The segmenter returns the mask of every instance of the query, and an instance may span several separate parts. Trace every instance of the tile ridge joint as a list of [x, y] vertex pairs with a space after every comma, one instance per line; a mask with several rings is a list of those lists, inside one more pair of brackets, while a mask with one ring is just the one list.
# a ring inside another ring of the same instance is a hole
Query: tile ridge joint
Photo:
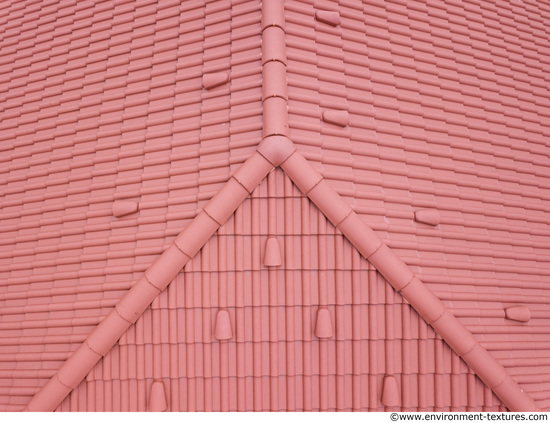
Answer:
[[[120, 317], [127, 322], [131, 324], [135, 323], [130, 321], [129, 320], [122, 316], [116, 307], [114, 309], [119, 316]], [[90, 348], [91, 350], [91, 347]]]
[[[250, 194], [251, 194], [251, 193], [247, 187], [236, 178], [235, 178], [233, 174], [229, 179], [233, 179], [242, 187]], [[187, 254], [186, 255], [187, 257]]]
[[284, 164], [285, 163], [295, 154], [302, 154], [296, 149], [277, 166], [281, 168]]
[[264, 65], [271, 62], [278, 62], [284, 65], [286, 69], [287, 65], [283, 59], [275, 58], [271, 58], [266, 60], [261, 64]]
[[58, 371], [56, 374], [56, 378], [59, 382], [60, 383], [64, 386], [72, 390], [75, 389], [71, 387], [66, 384], [60, 379]]
[[286, 35], [286, 31], [282, 24], [273, 23], [272, 24], [266, 25], [261, 29], [261, 33], [263, 33], [266, 29], [273, 28], [275, 27], [281, 29]]
[[[415, 275], [413, 274], [407, 283], [400, 289], [399, 290], [398, 292], [401, 293], [401, 291], [402, 291], [409, 286], [410, 283], [415, 279]], [[441, 317], [440, 315], [438, 318]]]
[[179, 247], [177, 243], [173, 242], [172, 245], [176, 247], [179, 251], [191, 260], [193, 258], [191, 257], [187, 254]]
[[[335, 226], [336, 228], [350, 216], [354, 211], [350, 205], [350, 209], [340, 221]], [[317, 182], [313, 188], [312, 189], [320, 183], [324, 178]], [[312, 190], [310, 189], [308, 192], [309, 192]]]
[[[263, 98], [262, 101], [263, 101], [270, 98], [280, 98], [286, 101], [287, 101], [287, 96], [284, 95], [284, 94], [274, 93], [276, 94], [271, 94]], [[279, 63], [283, 63], [277, 60], [273, 60], [274, 61], [278, 61]], [[267, 136], [271, 136], [273, 135], [269, 135]]]
[[[88, 348], [94, 353], [100, 356], [101, 357], [104, 355], [94, 350], [90, 345], [87, 339], [86, 341], [85, 341]], [[126, 320], [125, 318], [124, 320]]]
[[152, 286], [159, 291], [159, 293], [163, 291], [160, 289], [150, 281], [148, 275], [147, 277], [147, 273], [143, 273], [145, 274], [143, 275], [146, 281]]
[[[480, 345], [478, 341], [474, 339], [475, 341], [470, 349], [466, 352], [460, 355], [463, 356], [468, 354], [478, 345]], [[438, 318], [439, 320], [439, 317]]]
[[[219, 226], [223, 225], [217, 221], [217, 219], [212, 216], [206, 209], [206, 207], [204, 207], [202, 208], [202, 212], [203, 212], [212, 220]], [[234, 178], [230, 177], [229, 180]], [[242, 187], [242, 184], [238, 184], [241, 185]], [[248, 193], [248, 190], [247, 191]], [[187, 257], [187, 254], [186, 255]]]
[[[310, 192], [316, 187], [324, 180], [325, 180], [323, 176], [321, 174], [321, 179], [315, 182], [313, 186], [306, 191], [308, 192], [304, 192], [304, 195], [309, 197]], [[351, 212], [347, 214], [344, 219], [338, 223], [339, 224], [334, 226], [337, 227], [344, 222], [351, 213]]]
[[491, 390], [493, 390], [499, 387], [505, 383], [508, 377], [510, 377], [513, 381], [513, 379], [510, 374], [506, 370], [503, 380], [499, 382], [492, 387], [491, 386]]
[[[453, 316], [454, 316], [448, 309], [447, 307], [444, 307], [442, 313], [435, 319], [429, 324], [433, 327], [434, 327], [434, 324], [444, 316], [447, 312]], [[475, 347], [475, 342], [474, 345]], [[477, 344], [477, 341], [476, 342]]]
[[257, 152], [260, 154], [274, 166], [277, 167], [281, 166], [285, 161], [297, 151], [296, 147], [290, 138], [284, 135], [278, 134], [269, 134], [263, 138], [257, 148]]
[[[381, 248], [386, 244], [382, 241], [381, 241], [377, 248], [369, 255], [366, 257], [365, 257], [367, 260], [372, 256]], [[408, 285], [410, 282], [410, 281], [406, 284]], [[342, 220], [341, 224], [343, 222]], [[412, 279], [411, 280], [412, 282]]]

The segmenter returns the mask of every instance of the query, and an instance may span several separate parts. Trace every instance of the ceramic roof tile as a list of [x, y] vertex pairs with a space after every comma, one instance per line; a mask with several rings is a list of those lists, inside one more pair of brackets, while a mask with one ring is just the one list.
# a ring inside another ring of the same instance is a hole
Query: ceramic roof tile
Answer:
[[[188, 352], [185, 359], [187, 371], [179, 371], [180, 383], [172, 380], [166, 389], [202, 389], [183, 403], [179, 401], [170, 410], [267, 410], [271, 409], [356, 410], [382, 410], [378, 393], [371, 409], [367, 393], [344, 398], [334, 394], [338, 388], [352, 391], [352, 385], [364, 379], [366, 388], [373, 381], [377, 387], [380, 378], [377, 372], [385, 368], [397, 373], [404, 372], [400, 379], [416, 384], [418, 372], [423, 371], [428, 385], [443, 382], [435, 380], [438, 362], [429, 356], [450, 354], [448, 364], [453, 353], [443, 344], [435, 344], [436, 335], [429, 330], [423, 337], [432, 340], [424, 348], [424, 370], [415, 363], [401, 362], [401, 349], [417, 350], [422, 334], [414, 327], [423, 321], [414, 318], [410, 306], [401, 303], [383, 279], [355, 252], [351, 261], [343, 260], [344, 248], [352, 247], [340, 236], [324, 235], [325, 241], [307, 249], [309, 235], [291, 232], [312, 258], [320, 254], [334, 254], [333, 262], [312, 260], [327, 269], [327, 277], [320, 280], [316, 270], [310, 279], [305, 271], [295, 272], [284, 267], [272, 276], [287, 283], [270, 285], [283, 287], [282, 292], [273, 292], [268, 283], [270, 271], [264, 266], [240, 265], [241, 271], [231, 270], [237, 263], [222, 271], [217, 260], [212, 261], [207, 257], [219, 256], [226, 244], [233, 245], [234, 234], [225, 230], [225, 235], [216, 234], [200, 252], [197, 267], [187, 269], [177, 277], [199, 279], [190, 291], [190, 283], [169, 285], [176, 290], [186, 285], [187, 294], [197, 298], [188, 303], [191, 309], [180, 308], [182, 315], [168, 315], [168, 327], [175, 318], [185, 329], [171, 340], [161, 341], [161, 346], [177, 345]], [[353, 318], [350, 328], [335, 323], [334, 338], [324, 341], [314, 335], [319, 301], [327, 303], [329, 314], [339, 320]], [[228, 341], [217, 341], [214, 336], [217, 325], [217, 309], [223, 301], [234, 330], [234, 337]], [[363, 348], [373, 354], [373, 340], [380, 355], [387, 357], [383, 368], [374, 367], [375, 374], [369, 374], [368, 354], [360, 355]], [[245, 212], [247, 203], [255, 200], [248, 198], [227, 223], [228, 227], [250, 219]], [[468, 368], [463, 364], [455, 366], [456, 381], [462, 392], [467, 386]], [[451, 407], [451, 391], [440, 399], [426, 400], [426, 407]], [[339, 281], [351, 281], [350, 289], [357, 292], [368, 291], [368, 296], [355, 296], [338, 291]], [[293, 210], [288, 204], [293, 198], [282, 192], [277, 199], [287, 204], [282, 213], [303, 214], [301, 210]], [[139, 353], [135, 360], [137, 383], [144, 378], [148, 391], [153, 379], [146, 372], [139, 376]], [[256, 402], [248, 393], [247, 380], [258, 390], [260, 385], [265, 395]], [[330, 223], [306, 200], [301, 207], [312, 208], [322, 226], [331, 232]], [[75, 399], [66, 400], [67, 411], [76, 398], [95, 379], [90, 379], [71, 394]], [[243, 298], [247, 292], [255, 295], [254, 283], [265, 285], [256, 300]], [[155, 380], [169, 380], [171, 369], [167, 368], [155, 376]], [[291, 351], [304, 357], [303, 361], [288, 361], [286, 357]], [[220, 291], [222, 281], [235, 278], [228, 291]], [[466, 406], [465, 395], [453, 402], [457, 410]], [[416, 408], [422, 399], [409, 398], [407, 408]], [[116, 377], [97, 375], [105, 383], [115, 383]], [[297, 393], [292, 398], [279, 395], [280, 389]], [[234, 387], [233, 395], [224, 394], [224, 383]], [[260, 246], [268, 240], [255, 231], [249, 237], [260, 237]], [[479, 402], [493, 408], [493, 402], [482, 396]], [[142, 315], [143, 324], [135, 327], [146, 332], [145, 320], [149, 313]], [[361, 283], [367, 273], [372, 278], [370, 286]], [[242, 260], [254, 252], [250, 249], [239, 254]], [[153, 358], [163, 350], [152, 349]], [[125, 410], [139, 410], [137, 403]], [[280, 359], [275, 366], [272, 358], [273, 354]], [[257, 254], [253, 260], [261, 262], [262, 256]], [[168, 289], [160, 298], [172, 295]], [[221, 354], [225, 344], [229, 355]], [[347, 358], [339, 362], [339, 352]], [[350, 360], [355, 354], [362, 360]], [[275, 308], [267, 309], [269, 304], [277, 304]], [[409, 322], [407, 326], [401, 328], [401, 322]], [[304, 327], [311, 327], [311, 332], [304, 331]], [[277, 340], [275, 346], [267, 342]], [[199, 356], [203, 362], [197, 367]], [[174, 398], [174, 394], [167, 394], [167, 398]], [[129, 402], [121, 398], [121, 405]], [[322, 362], [324, 356], [329, 357], [328, 361]], [[388, 355], [389, 349], [397, 352]], [[256, 326], [257, 318], [262, 324]]]
[[[59, 368], [62, 379], [71, 386], [93, 361], [85, 348], [60, 367], [104, 317], [123, 325], [107, 325], [110, 345], [121, 339], [58, 409], [63, 410], [147, 410], [150, 397], [154, 408], [163, 408], [162, 383], [169, 410], [232, 409], [380, 410], [383, 404], [405, 410], [497, 410], [503, 407], [493, 394], [389, 286], [393, 284], [466, 360], [511, 409], [527, 406], [515, 392], [518, 381], [540, 407], [548, 408], [546, 375], [537, 371], [545, 362], [545, 224], [547, 83], [546, 8], [542, 4], [471, 3], [364, 3], [352, 0], [336, 5], [331, 3], [277, 2], [250, 2], [172, 2], [10, 5], [2, 24], [1, 47], [10, 60], [2, 67], [1, 86], [4, 163], [2, 281], [3, 377], [10, 388], [0, 392], [2, 410], [19, 410]], [[196, 214], [212, 220], [213, 238], [200, 230], [189, 255], [206, 246], [176, 275], [188, 257], [171, 246], [155, 266], [148, 268]], [[220, 210], [221, 197], [206, 205], [249, 156], [254, 175], [237, 171], [227, 192], [241, 191], [244, 204], [229, 194], [231, 209]], [[252, 155], [262, 135], [288, 134], [299, 150], [264, 147]], [[282, 267], [264, 268], [262, 262], [268, 237], [279, 241]], [[321, 214], [279, 169], [254, 189], [270, 168], [266, 159], [282, 168], [321, 208]], [[229, 317], [235, 339], [213, 341], [219, 307], [224, 328]], [[227, 71], [227, 83], [203, 90], [203, 73]], [[67, 389], [54, 378], [37, 396], [64, 397]], [[373, 227], [374, 246], [352, 231], [365, 220]], [[319, 333], [326, 333], [330, 319], [335, 338], [315, 339], [318, 306], [323, 310]], [[340, 235], [339, 229], [387, 276], [387, 282]], [[414, 221], [426, 209], [438, 212], [436, 227]], [[434, 294], [451, 312], [440, 313], [422, 299]], [[140, 307], [122, 298], [135, 280]], [[116, 212], [121, 204], [140, 204], [137, 213]], [[188, 283], [173, 283], [158, 296], [174, 275]], [[124, 318], [137, 321], [124, 334]], [[177, 366], [169, 366], [167, 357], [179, 355]], [[526, 343], [535, 347], [530, 355], [521, 348]], [[94, 344], [103, 353], [111, 346]], [[401, 259], [419, 278], [412, 278]]]

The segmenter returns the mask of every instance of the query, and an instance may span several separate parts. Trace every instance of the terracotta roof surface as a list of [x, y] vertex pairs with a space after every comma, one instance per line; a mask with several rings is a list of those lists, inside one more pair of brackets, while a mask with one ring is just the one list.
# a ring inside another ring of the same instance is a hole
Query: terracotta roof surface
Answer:
[[[459, 357], [436, 334], [307, 198], [302, 195], [281, 170], [271, 173], [218, 231], [135, 324], [61, 405], [60, 410], [148, 411], [153, 381], [162, 382], [171, 411], [354, 410], [370, 411], [428, 409], [474, 409], [501, 410], [500, 402]], [[275, 240], [283, 264], [275, 266], [266, 266], [268, 240]], [[399, 382], [395, 388], [385, 386], [391, 378]]]
[[550, 409], [547, 288], [548, 156], [548, 8], [541, 3], [475, 2], [293, 2], [218, 1], [212, 3], [160, 1], [8, 3], [0, 15], [0, 46], [5, 53], [0, 75], [2, 129], [0, 279], [0, 407], [4, 410], [152, 410], [527, 410]]

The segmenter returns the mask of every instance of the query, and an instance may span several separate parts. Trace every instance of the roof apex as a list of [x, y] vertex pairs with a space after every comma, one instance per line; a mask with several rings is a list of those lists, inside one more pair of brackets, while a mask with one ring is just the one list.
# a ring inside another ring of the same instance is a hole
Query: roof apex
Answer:
[[[286, 160], [281, 167], [289, 177], [304, 173], [320, 181], [306, 195], [314, 202], [322, 213], [334, 224], [365, 258], [369, 260], [394, 288], [422, 315], [441, 302], [408, 268], [356, 214], [350, 207], [324, 180], [302, 156], [302, 159]], [[495, 391], [511, 411], [539, 410], [532, 398], [519, 387], [490, 353], [477, 342], [469, 331], [443, 305], [443, 312], [432, 324], [448, 345], [463, 358], [470, 367]], [[117, 313], [125, 319], [135, 321], [161, 291], [144, 277], [134, 285], [111, 313]], [[192, 251], [187, 252], [182, 256], [188, 259], [196, 254], [221, 225], [203, 211], [177, 237], [174, 244], [177, 248], [193, 245]], [[227, 187], [241, 184], [232, 176], [220, 192], [229, 189], [221, 202], [218, 195], [214, 196], [204, 209], [214, 210], [226, 220], [248, 196]], [[72, 389], [60, 389], [47, 393], [42, 392], [52, 384], [48, 383], [29, 403], [27, 411], [53, 411]], [[66, 366], [73, 366], [77, 375], [86, 375], [96, 363], [80, 348], [65, 362], [51, 380], [59, 380], [59, 374], [66, 373]], [[255, 181], [257, 186], [267, 175], [272, 168], [255, 166], [257, 151], [239, 169], [240, 178], [247, 180], [250, 185]], [[292, 141], [284, 136], [284, 142], [278, 143], [276, 137], [270, 137], [268, 157], [287, 157], [301, 156], [299, 152], [291, 148]], [[110, 345], [103, 345], [101, 353], [111, 349], [126, 329], [126, 324], [115, 329], [101, 325], [93, 333], [94, 338], [100, 336], [102, 329], [111, 340]], [[329, 333], [330, 316], [326, 312], [319, 310], [317, 332], [324, 337]], [[175, 268], [171, 261], [172, 254], [163, 254], [150, 266]], [[228, 328], [226, 315], [218, 313], [220, 320], [219, 336], [227, 340]], [[200, 224], [200, 219], [209, 219], [213, 224]], [[506, 381], [506, 389], [498, 389]], [[348, 218], [354, 224], [348, 226]], [[173, 277], [169, 271], [166, 277]], [[422, 295], [415, 295], [419, 289]], [[73, 381], [72, 385], [76, 386], [78, 381]]]
[[[174, 245], [183, 252], [181, 268], [187, 258], [194, 256], [248, 195], [266, 176], [273, 166], [281, 166], [283, 170], [358, 250], [365, 258], [370, 260], [391, 285], [404, 297], [415, 310], [430, 310], [439, 300], [420, 280], [416, 281], [407, 265], [391, 251], [365, 223], [352, 211], [350, 206], [332, 189], [297, 150], [289, 137], [288, 105], [284, 92], [276, 93], [263, 100], [263, 140], [258, 149], [241, 167], [222, 189], [193, 221], [176, 239]], [[435, 326], [442, 337], [470, 366], [488, 385], [511, 411], [533, 411], [539, 410], [532, 398], [519, 387], [490, 353], [477, 342], [466, 328], [445, 307]], [[284, 6], [280, 0], [262, 0], [262, 65], [274, 60], [286, 65], [286, 54]], [[32, 411], [53, 411], [72, 390], [58, 379], [70, 364], [79, 376], [90, 371], [95, 363], [82, 346], [62, 366], [50, 380], [32, 399], [26, 409]], [[144, 276], [121, 300], [113, 311], [129, 322], [134, 322], [160, 293], [158, 286], [168, 285], [171, 280], [157, 280], [154, 285]], [[112, 341], [110, 345], [101, 345], [101, 352], [110, 349], [124, 332], [125, 324], [121, 324], [116, 330], [99, 325], [93, 336], [101, 336], [101, 331], [105, 331]], [[346, 111], [328, 111], [322, 116], [328, 122], [343, 126], [347, 126], [349, 117]], [[278, 66], [279, 72], [270, 73], [269, 78], [279, 78], [271, 86], [282, 87], [286, 86], [286, 66]], [[165, 265], [173, 271], [172, 254], [163, 254], [152, 265], [161, 268]], [[332, 12], [319, 13], [321, 20], [331, 25], [340, 22]], [[217, 75], [205, 78], [211, 87], [226, 78]], [[406, 290], [408, 286], [422, 288], [422, 295], [416, 295], [416, 290]], [[322, 311], [323, 331], [327, 328], [326, 313]], [[387, 402], [394, 403], [393, 387], [391, 391]], [[162, 273], [167, 279], [172, 272]], [[388, 387], [393, 385], [392, 379], [388, 379]], [[223, 324], [228, 323], [222, 313]], [[76, 380], [71, 380], [71, 385], [75, 386]], [[83, 344], [87, 349], [87, 339]]]

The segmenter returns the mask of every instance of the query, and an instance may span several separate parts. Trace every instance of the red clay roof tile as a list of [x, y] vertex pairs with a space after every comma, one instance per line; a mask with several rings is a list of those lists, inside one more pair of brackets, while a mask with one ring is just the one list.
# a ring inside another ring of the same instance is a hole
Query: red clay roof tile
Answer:
[[[477, 4], [368, 4], [352, 0], [338, 5], [338, 15], [302, 2], [264, 1], [262, 14], [258, 2], [207, 4], [197, 2], [132, 5], [34, 5], [41, 19], [12, 2], [2, 23], [2, 48], [12, 64], [2, 67], [1, 87], [5, 175], [2, 187], [5, 249], [0, 250], [0, 291], [3, 356], [0, 373], [12, 386], [0, 400], [1, 409], [18, 410], [52, 377], [33, 403], [55, 404], [96, 359], [84, 340], [105, 314], [121, 324], [90, 344], [102, 353], [121, 335], [120, 346], [115, 346], [58, 409], [146, 410], [163, 378], [166, 409], [380, 409], [385, 403], [398, 409], [499, 409], [501, 403], [411, 309], [412, 304], [428, 322], [434, 321], [449, 342], [512, 409], [534, 408], [525, 391], [542, 407], [548, 407], [545, 337], [545, 174], [544, 118], [548, 115], [544, 24], [549, 16], [542, 5]], [[198, 224], [189, 223], [232, 174], [246, 201], [205, 207]], [[266, 154], [292, 178], [276, 170], [258, 187], [272, 166], [255, 148], [263, 135], [286, 134], [295, 143]], [[282, 268], [263, 269], [261, 252], [267, 238], [284, 235]], [[218, 305], [235, 321], [235, 340], [219, 343], [212, 341]], [[334, 338], [314, 340], [317, 306], [335, 316]], [[169, 249], [130, 292], [138, 302], [119, 300], [184, 226], [188, 233]], [[140, 214], [113, 221], [113, 206], [127, 197], [139, 201]], [[201, 90], [203, 74], [231, 72], [231, 82], [212, 91]], [[340, 194], [355, 211], [342, 216], [325, 200], [326, 186]], [[346, 126], [336, 127], [320, 123], [324, 110], [347, 110]], [[339, 227], [332, 227], [291, 182], [305, 193], [322, 191], [318, 202]], [[367, 258], [372, 255], [390, 281], [385, 281], [338, 233], [339, 228]], [[390, 259], [376, 232], [419, 278], [409, 278], [399, 259]], [[446, 219], [417, 217], [427, 210], [440, 212]], [[83, 341], [80, 348], [55, 377], [53, 373]], [[403, 289], [404, 304], [387, 282]], [[153, 303], [127, 332], [122, 329]], [[440, 226], [436, 229], [412, 223], [416, 220]], [[356, 213], [369, 216], [370, 230]], [[179, 273], [187, 258], [199, 254]], [[234, 172], [249, 155], [249, 164]], [[175, 276], [187, 284], [169, 283]]]

